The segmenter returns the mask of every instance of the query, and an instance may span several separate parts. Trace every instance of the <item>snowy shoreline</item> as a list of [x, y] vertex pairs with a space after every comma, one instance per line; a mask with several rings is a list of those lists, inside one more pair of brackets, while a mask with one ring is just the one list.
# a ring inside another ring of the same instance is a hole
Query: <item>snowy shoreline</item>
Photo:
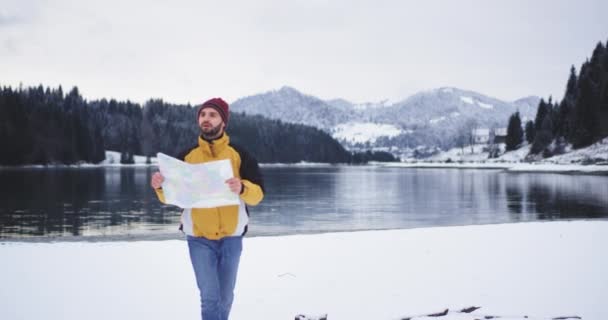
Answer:
[[[435, 318], [418, 316], [411, 319], [429, 319], [474, 320], [490, 315], [507, 319], [546, 319], [575, 315], [587, 319], [608, 319], [604, 298], [608, 295], [608, 252], [603, 247], [608, 241], [608, 221], [559, 221], [488, 225], [447, 227], [246, 238], [231, 319], [293, 319], [296, 314], [328, 314], [328, 319], [383, 319], [392, 320], [450, 310], [445, 317]], [[199, 319], [197, 294], [184, 240], [105, 242], [0, 243], [0, 280], [3, 284], [0, 290], [0, 317], [4, 319], [82, 319], [83, 315], [88, 319]], [[482, 307], [469, 314], [455, 312], [471, 306]]]
[[[495, 162], [491, 163], [479, 162], [453, 162], [449, 163], [443, 162], [431, 162], [422, 161], [418, 162], [385, 162], [387, 163], [374, 162], [364, 165], [352, 165], [356, 166], [395, 167], [405, 168], [430, 169], [478, 169], [501, 170], [512, 173], [549, 173], [570, 174], [593, 175], [608, 175], [608, 165], [557, 164], [539, 163], [499, 163]], [[137, 164], [103, 164], [95, 165], [91, 164], [73, 165], [36, 165], [13, 167], [0, 166], [0, 170], [48, 169], [88, 169], [93, 168], [144, 167], [157, 168], [157, 164], [135, 163]], [[303, 168], [310, 167], [315, 168], [341, 166], [351, 166], [347, 164], [313, 163], [297, 163], [293, 164], [273, 163], [261, 163], [259, 167], [266, 168], [288, 167]]]
[[552, 173], [575, 174], [583, 174], [608, 175], [608, 165], [588, 165], [566, 164], [529, 163], [480, 163], [474, 162], [452, 163], [430, 162], [403, 162], [399, 163], [385, 163], [380, 165], [387, 167], [416, 168], [434, 168], [457, 169], [485, 169], [502, 170], [513, 173]]
[[[525, 145], [516, 150], [506, 152], [497, 158], [489, 159], [489, 153], [485, 149], [488, 145], [480, 144], [474, 146], [464, 148], [455, 148], [424, 159], [402, 159], [402, 162], [371, 162], [362, 166], [376, 166], [414, 168], [478, 169], [501, 169], [507, 172], [552, 173], [575, 174], [608, 175], [608, 137], [588, 147], [547, 158], [531, 162], [526, 159], [530, 151], [530, 145]], [[101, 164], [90, 164], [86, 163], [74, 165], [31, 165], [12, 167], [0, 166], [0, 170], [5, 169], [34, 169], [57, 168], [88, 168], [111, 167], [157, 167], [157, 157], [150, 158], [151, 163], [147, 164], [147, 157], [134, 155], [134, 164], [120, 164], [121, 155], [119, 152], [106, 150], [106, 158]], [[302, 161], [298, 163], [260, 163], [260, 167], [272, 168], [277, 167], [321, 167], [348, 166], [352, 164], [315, 163]]]
[[[106, 235], [80, 235], [76, 236], [72, 235], [56, 235], [36, 236], [0, 237], [0, 245], [11, 243], [63, 243], [86, 242], [90, 243], [115, 242], [157, 241], [176, 240], [185, 240], [185, 235], [178, 231], [174, 232], [165, 232], [130, 234]], [[553, 222], [584, 221], [603, 221], [608, 222], [608, 218], [588, 218], [586, 219], [563, 219], [507, 222], [452, 225], [419, 226], [403, 228], [388, 228], [348, 230], [333, 230], [329, 231], [323, 230], [306, 231], [291, 233], [280, 233], [276, 234], [260, 233], [255, 234], [255, 227], [247, 233], [246, 238], [274, 237], [318, 235], [337, 233], [373, 232], [424, 229], [455, 227], [480, 226], [528, 223], [549, 223]]]

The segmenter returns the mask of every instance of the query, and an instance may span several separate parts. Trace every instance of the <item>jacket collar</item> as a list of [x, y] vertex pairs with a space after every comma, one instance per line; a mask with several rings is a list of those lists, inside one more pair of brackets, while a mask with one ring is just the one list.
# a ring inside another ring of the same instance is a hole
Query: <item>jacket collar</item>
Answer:
[[220, 137], [212, 141], [208, 141], [204, 139], [200, 135], [198, 138], [198, 144], [203, 153], [212, 157], [215, 157], [221, 153], [228, 145], [230, 140], [228, 135], [224, 132]]

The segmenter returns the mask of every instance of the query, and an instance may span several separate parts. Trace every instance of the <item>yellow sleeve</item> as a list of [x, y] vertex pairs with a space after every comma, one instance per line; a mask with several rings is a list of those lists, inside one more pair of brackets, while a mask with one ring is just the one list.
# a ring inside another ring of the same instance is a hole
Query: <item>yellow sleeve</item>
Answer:
[[162, 189], [163, 188], [157, 188], [159, 189], [154, 189], [156, 194], [158, 198], [161, 203], [166, 204], [164, 193]]
[[243, 191], [240, 195], [240, 198], [248, 205], [254, 206], [258, 204], [263, 200], [264, 194], [260, 186], [251, 182], [247, 180], [241, 180], [243, 187]]

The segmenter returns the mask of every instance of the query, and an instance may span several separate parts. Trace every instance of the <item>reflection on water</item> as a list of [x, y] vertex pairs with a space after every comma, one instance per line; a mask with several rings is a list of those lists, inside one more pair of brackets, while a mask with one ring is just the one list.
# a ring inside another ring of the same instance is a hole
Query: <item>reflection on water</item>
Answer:
[[174, 229], [179, 220], [179, 208], [160, 205], [152, 191], [145, 182], [151, 173], [151, 168], [87, 168], [85, 169], [25, 169], [5, 171], [0, 172], [0, 179], [6, 182], [0, 186], [0, 220], [1, 224], [0, 235], [4, 236], [27, 235], [106, 235], [149, 232]]
[[507, 183], [506, 190], [508, 201], [508, 208], [515, 218], [525, 215], [535, 215], [539, 220], [550, 219], [602, 218], [608, 216], [608, 181], [607, 177], [589, 176], [580, 176], [576, 177], [565, 175], [551, 175], [551, 179], [544, 178], [543, 175], [514, 174], [509, 176]]
[[[325, 166], [321, 167], [264, 167], [266, 197], [260, 205], [251, 209], [250, 235], [260, 235], [355, 230], [494, 223], [551, 219], [583, 219], [608, 217], [608, 177], [547, 174], [511, 174], [496, 170], [476, 170], [389, 168], [369, 166]], [[155, 168], [130, 167], [126, 168], [48, 169], [0, 170], [0, 237], [83, 235], [143, 235], [176, 233], [181, 209], [159, 203], [149, 185], [149, 178]]]

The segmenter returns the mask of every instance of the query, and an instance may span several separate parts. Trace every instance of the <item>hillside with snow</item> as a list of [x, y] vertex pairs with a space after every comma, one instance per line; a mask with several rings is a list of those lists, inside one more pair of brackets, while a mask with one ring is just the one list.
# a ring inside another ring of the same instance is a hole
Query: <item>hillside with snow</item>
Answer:
[[[377, 115], [375, 119], [385, 122], [397, 124], [407, 127], [420, 127], [441, 125], [458, 127], [468, 120], [475, 120], [478, 126], [487, 128], [494, 127], [505, 127], [509, 116], [515, 112], [519, 111], [523, 122], [534, 118], [537, 107], [530, 107], [529, 104], [535, 104], [531, 97], [515, 102], [502, 101], [476, 92], [447, 87], [420, 92], [383, 110]], [[540, 99], [536, 98], [536, 106]]]
[[455, 145], [455, 137], [472, 128], [505, 128], [510, 115], [519, 110], [523, 122], [534, 118], [539, 97], [527, 97], [511, 102], [503, 101], [474, 92], [453, 88], [442, 88], [421, 92], [401, 101], [384, 101], [355, 104], [343, 99], [323, 100], [310, 95], [306, 95], [291, 87], [284, 87], [280, 89], [239, 99], [230, 105], [233, 111], [259, 115], [287, 122], [305, 124], [319, 128], [329, 133], [349, 149], [355, 149], [363, 147], [372, 149], [399, 150], [402, 154], [417, 148], [433, 149], [438, 148], [446, 149]]
[[608, 165], [608, 137], [588, 147], [577, 150], [572, 150], [569, 152], [562, 155], [559, 155], [544, 159], [539, 162], [544, 163], [569, 164], [603, 164]]
[[[304, 94], [291, 87], [283, 87], [279, 90], [275, 90], [252, 96], [242, 98], [234, 102], [230, 106], [232, 112], [241, 112], [253, 115], [261, 115], [267, 118], [279, 120], [290, 123], [295, 123], [309, 125], [326, 131], [338, 124], [345, 123], [358, 119], [353, 115], [351, 106], [343, 100], [341, 106], [335, 107], [316, 97]], [[341, 105], [337, 102], [333, 103], [337, 105]]]
[[[576, 150], [572, 150], [571, 145], [566, 148], [567, 152], [563, 154], [539, 160], [531, 161], [528, 157], [531, 146], [527, 144], [516, 150], [505, 152], [503, 143], [499, 145], [500, 152], [498, 157], [490, 159], [487, 145], [481, 144], [459, 148], [453, 148], [424, 159], [401, 159], [409, 163], [435, 164], [440, 163], [450, 166], [483, 167], [491, 167], [512, 168], [516, 171], [574, 171], [585, 172], [589, 171], [602, 172], [608, 172], [608, 137], [588, 147]], [[528, 165], [513, 167], [513, 164], [526, 164]]]
[[351, 144], [362, 143], [375, 143], [378, 138], [383, 137], [394, 137], [406, 132], [393, 125], [387, 124], [382, 124], [367, 122], [368, 123], [354, 122], [349, 122], [347, 123], [343, 123], [336, 126], [330, 130], [331, 133], [334, 138], [340, 141], [344, 141]]

